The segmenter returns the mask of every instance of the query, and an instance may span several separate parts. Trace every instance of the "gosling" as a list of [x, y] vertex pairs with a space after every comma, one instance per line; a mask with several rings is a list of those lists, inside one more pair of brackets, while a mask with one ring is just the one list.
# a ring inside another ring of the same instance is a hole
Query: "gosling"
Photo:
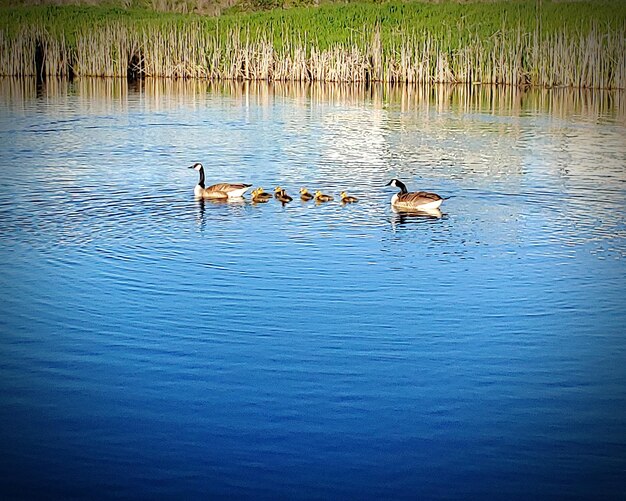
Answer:
[[314, 198], [316, 202], [328, 202], [334, 200], [332, 196], [324, 194], [320, 191], [318, 189], [315, 194]]
[[305, 201], [309, 201], [313, 199], [315, 197], [304, 187], [300, 189], [300, 196], [301, 200]]
[[251, 194], [252, 194], [252, 199], [254, 202], [258, 202], [262, 203], [266, 202], [272, 198], [272, 196], [270, 193], [264, 192], [262, 187], [258, 187], [258, 188], [254, 190]]
[[358, 198], [354, 197], [355, 196], [350, 196], [344, 191], [342, 191], [340, 195], [342, 204], [354, 203], [358, 202]]
[[[276, 199], [283, 204], [283, 205], [292, 201], [293, 199], [292, 197], [288, 195], [284, 189], [279, 189], [279, 191], [276, 191], [275, 196]], [[279, 188], [278, 186], [277, 189]]]

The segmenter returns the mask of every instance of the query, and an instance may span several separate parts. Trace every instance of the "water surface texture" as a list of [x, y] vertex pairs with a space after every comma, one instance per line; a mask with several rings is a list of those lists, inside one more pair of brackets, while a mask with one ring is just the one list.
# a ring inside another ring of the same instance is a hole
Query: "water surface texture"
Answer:
[[[572, 91], [437, 87], [426, 89], [148, 82], [129, 87], [124, 81], [32, 82], [0, 81], [0, 493], [3, 498], [140, 498], [367, 499], [592, 497], [619, 498], [624, 495], [626, 472], [626, 127], [623, 95]], [[197, 202], [192, 195], [198, 174], [186, 167], [203, 161], [209, 181], [244, 181], [271, 190], [279, 184], [296, 198], [290, 205]], [[410, 187], [449, 195], [439, 215], [396, 214], [388, 204], [395, 190], [383, 187], [394, 176]], [[302, 186], [336, 195], [344, 189], [361, 200], [353, 205], [303, 203], [295, 195]]]

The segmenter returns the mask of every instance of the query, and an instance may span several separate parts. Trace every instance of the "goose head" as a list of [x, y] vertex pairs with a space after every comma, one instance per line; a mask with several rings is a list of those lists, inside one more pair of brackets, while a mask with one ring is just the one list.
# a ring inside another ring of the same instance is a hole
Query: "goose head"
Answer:
[[390, 186], [395, 187], [400, 189], [402, 193], [406, 193], [407, 191], [406, 185], [399, 180], [395, 178], [393, 178], [384, 186]]
[[203, 170], [203, 167], [201, 163], [197, 162], [187, 168], [192, 169], [199, 171]]

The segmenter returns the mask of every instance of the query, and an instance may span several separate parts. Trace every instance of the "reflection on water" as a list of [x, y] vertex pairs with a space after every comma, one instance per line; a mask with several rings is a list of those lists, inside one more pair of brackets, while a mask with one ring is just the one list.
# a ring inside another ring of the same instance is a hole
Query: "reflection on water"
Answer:
[[286, 99], [300, 105], [362, 106], [366, 104], [375, 108], [384, 108], [391, 103], [403, 112], [415, 111], [428, 112], [434, 110], [440, 113], [451, 111], [467, 113], [478, 112], [516, 117], [528, 114], [544, 113], [555, 118], [572, 117], [592, 121], [609, 118], [622, 122], [626, 119], [626, 98], [622, 91], [604, 91], [585, 89], [545, 88], [481, 85], [453, 85], [409, 86], [380, 83], [371, 85], [358, 84], [352, 85], [315, 82], [210, 81], [198, 80], [148, 79], [129, 82], [125, 79], [93, 78], [71, 80], [50, 78], [38, 86], [35, 79], [0, 78], [0, 100], [16, 105], [35, 98], [53, 99], [73, 94], [86, 102], [106, 100], [124, 102], [131, 93], [141, 93], [152, 112], [179, 106], [202, 106], [201, 100], [208, 94], [218, 94], [229, 96], [243, 104], [267, 105], [277, 99]]
[[[411, 87], [147, 80], [130, 85], [124, 80], [35, 81], [0, 79], [0, 393], [0, 494], [7, 498], [80, 497], [97, 489], [125, 498], [181, 496], [209, 498], [358, 498], [525, 497], [617, 497], [623, 494], [626, 356], [624, 292], [626, 284], [626, 155], [623, 93], [454, 86]], [[207, 181], [284, 187], [295, 199], [288, 204], [193, 199], [197, 175], [186, 167], [197, 160], [205, 165]], [[434, 191], [447, 198], [437, 212], [395, 212], [385, 183], [397, 176], [412, 190]], [[335, 195], [335, 201], [317, 205], [296, 197], [301, 186]], [[342, 206], [338, 195], [345, 190], [360, 201]]]
[[398, 225], [403, 225], [407, 223], [441, 219], [444, 216], [440, 209], [422, 210], [399, 210], [392, 206], [392, 208], [394, 215], [393, 221]]

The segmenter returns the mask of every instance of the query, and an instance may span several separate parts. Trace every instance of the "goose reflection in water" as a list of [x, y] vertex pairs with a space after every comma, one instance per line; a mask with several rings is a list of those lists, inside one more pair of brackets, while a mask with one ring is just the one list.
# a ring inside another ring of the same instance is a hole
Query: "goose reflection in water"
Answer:
[[198, 208], [198, 212], [196, 219], [201, 231], [205, 229], [206, 223], [205, 213], [207, 209], [222, 207], [234, 208], [238, 210], [230, 211], [227, 217], [230, 217], [243, 214], [245, 212], [241, 210], [245, 207], [245, 201], [243, 198], [235, 199], [209, 199], [199, 198], [195, 200]]
[[440, 209], [422, 210], [400, 210], [394, 207], [392, 208], [393, 214], [391, 220], [392, 228], [394, 229], [412, 224], [426, 223], [444, 219], [446, 215], [442, 213]]

